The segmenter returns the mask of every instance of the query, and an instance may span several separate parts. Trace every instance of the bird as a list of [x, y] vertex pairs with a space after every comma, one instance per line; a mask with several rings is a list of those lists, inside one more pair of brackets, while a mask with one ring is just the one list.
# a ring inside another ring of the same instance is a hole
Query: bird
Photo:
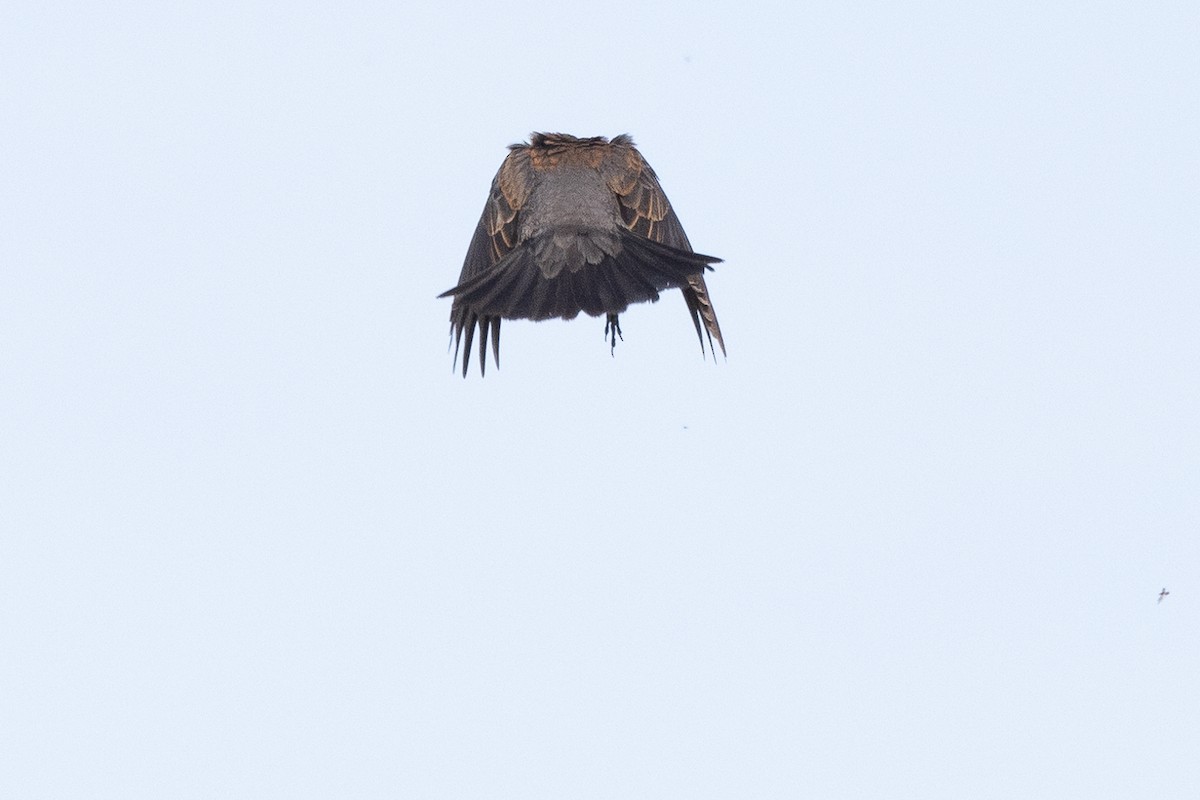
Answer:
[[1159, 593], [1157, 601], [1160, 605], [1164, 598], [1171, 593], [1164, 587], [1160, 593]]
[[450, 325], [456, 367], [462, 344], [462, 377], [467, 375], [474, 336], [478, 330], [480, 375], [485, 375], [487, 346], [490, 335], [494, 363], [499, 367], [499, 336], [502, 319], [574, 319], [581, 311], [591, 316], [606, 315], [604, 334], [612, 354], [622, 334], [618, 316], [634, 303], [658, 301], [661, 291], [680, 288], [705, 355], [705, 337], [715, 359], [714, 340], [725, 355], [724, 341], [703, 275], [722, 259], [695, 252], [655, 173], [628, 134], [580, 138], [568, 134], [534, 132], [528, 142], [513, 144], [499, 169], [465, 257], [458, 284], [438, 297], [451, 297]]

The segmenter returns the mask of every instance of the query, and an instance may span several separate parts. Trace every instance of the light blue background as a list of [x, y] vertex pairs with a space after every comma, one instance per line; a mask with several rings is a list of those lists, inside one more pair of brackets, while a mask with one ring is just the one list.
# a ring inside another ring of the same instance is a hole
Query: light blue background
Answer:
[[[1200, 147], [1200, 12], [1196, 3], [1001, 3], [318, 5], [309, 4], [7, 4], [0, 18], [0, 797], [20, 798], [865, 798], [1194, 798], [1200, 795]], [[727, 362], [704, 362], [677, 292], [622, 316], [625, 339], [611, 359], [599, 319], [504, 325], [501, 370], [463, 380], [450, 370], [447, 300], [504, 146], [536, 130], [636, 136], [699, 250], [725, 258], [708, 283], [730, 348]]]

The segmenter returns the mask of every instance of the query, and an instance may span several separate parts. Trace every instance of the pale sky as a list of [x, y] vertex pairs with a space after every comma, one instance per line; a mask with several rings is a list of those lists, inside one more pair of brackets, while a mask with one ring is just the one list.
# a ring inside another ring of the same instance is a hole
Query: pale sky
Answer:
[[[0, 12], [0, 746], [0, 798], [1181, 798], [1200, 797], [1200, 14], [1195, 3], [925, 3], [546, 5], [16, 3]], [[622, 315], [624, 340], [610, 357], [601, 319], [505, 323], [500, 368], [463, 380], [450, 366], [447, 299], [505, 147], [536, 130], [636, 138], [698, 250], [725, 259], [707, 279], [730, 354], [705, 361], [678, 292]]]

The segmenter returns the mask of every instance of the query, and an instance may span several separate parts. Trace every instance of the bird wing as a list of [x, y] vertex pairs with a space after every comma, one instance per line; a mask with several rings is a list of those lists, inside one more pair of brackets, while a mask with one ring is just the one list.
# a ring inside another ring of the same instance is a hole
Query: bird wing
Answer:
[[[459, 279], [459, 285], [486, 273], [515, 248], [517, 242], [519, 217], [532, 189], [534, 178], [527, 148], [514, 148], [502, 164], [492, 183], [490, 194], [470, 244]], [[455, 362], [465, 333], [465, 344], [462, 367], [464, 378], [468, 369], [472, 344], [476, 327], [480, 334], [479, 354], [481, 374], [485, 372], [487, 343], [490, 331], [494, 361], [498, 367], [501, 318], [498, 314], [481, 314], [461, 297], [455, 296], [451, 310], [451, 332], [455, 339]]]
[[[627, 136], [617, 136], [612, 143], [614, 147], [610, 155], [601, 165], [602, 174], [617, 198], [624, 223], [635, 234], [686, 252], [694, 252], [691, 245], [653, 170]], [[704, 340], [701, 323], [708, 336], [709, 348], [714, 354], [713, 341], [714, 337], [725, 355], [725, 347], [719, 326], [702, 273], [688, 276], [686, 285], [681, 289], [703, 350]]]

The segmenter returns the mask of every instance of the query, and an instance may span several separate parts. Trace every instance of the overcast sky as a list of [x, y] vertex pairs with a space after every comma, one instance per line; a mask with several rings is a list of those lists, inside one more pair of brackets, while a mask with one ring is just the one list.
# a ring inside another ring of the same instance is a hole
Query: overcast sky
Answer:
[[[469, 4], [15, 3], [0, 11], [0, 797], [20, 798], [1196, 798], [1200, 793], [1200, 18], [1196, 3]], [[452, 371], [447, 300], [505, 147], [536, 130], [636, 137], [698, 250], [725, 259], [708, 278], [729, 358], [704, 360], [679, 293], [622, 315], [623, 340], [610, 357], [601, 319], [505, 323], [500, 369], [464, 379]]]

